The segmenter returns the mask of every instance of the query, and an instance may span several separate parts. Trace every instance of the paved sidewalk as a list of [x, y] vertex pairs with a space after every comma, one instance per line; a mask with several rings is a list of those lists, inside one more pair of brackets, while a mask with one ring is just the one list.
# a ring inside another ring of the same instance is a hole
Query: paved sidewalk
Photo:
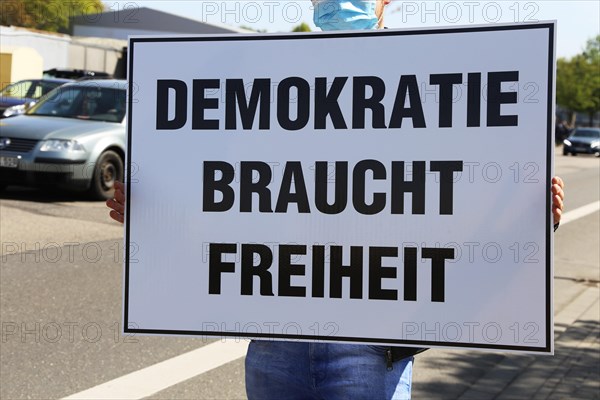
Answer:
[[600, 289], [597, 284], [584, 284], [574, 281], [554, 282], [559, 291], [555, 295], [555, 356], [515, 355], [495, 353], [466, 352], [439, 350], [430, 350], [417, 357], [413, 385], [413, 399], [422, 399], [600, 399]]
[[[555, 354], [551, 356], [453, 350], [429, 350], [416, 358], [413, 380], [413, 399], [476, 399], [480, 400], [495, 399], [600, 399], [600, 255], [598, 233], [600, 229], [600, 215], [596, 211], [573, 224], [566, 220], [555, 234], [554, 295]], [[573, 189], [583, 171], [576, 170], [573, 158], [560, 158], [562, 173], [566, 173]], [[585, 200], [570, 205], [572, 210], [597, 200], [598, 187], [595, 182], [592, 187], [586, 188]], [[573, 194], [568, 197], [573, 201], [577, 196]]]

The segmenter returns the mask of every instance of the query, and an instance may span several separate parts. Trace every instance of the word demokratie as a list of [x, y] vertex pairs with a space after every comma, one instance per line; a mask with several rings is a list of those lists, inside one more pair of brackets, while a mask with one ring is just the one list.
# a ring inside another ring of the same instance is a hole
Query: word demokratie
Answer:
[[[276, 102], [272, 101], [272, 82], [270, 78], [256, 79], [248, 83], [241, 79], [225, 79], [223, 87], [220, 79], [194, 79], [191, 84], [191, 111], [188, 102], [189, 84], [180, 80], [166, 79], [157, 81], [156, 130], [177, 130], [185, 127], [191, 113], [191, 130], [252, 130], [258, 113], [258, 130], [270, 130], [273, 104], [278, 124], [284, 130], [295, 131], [310, 127], [316, 130], [327, 130], [327, 119], [330, 118], [334, 129], [386, 129], [401, 128], [404, 119], [411, 119], [413, 128], [426, 128], [427, 124], [423, 110], [417, 75], [401, 75], [396, 89], [391, 114], [383, 103], [388, 89], [384, 80], [375, 76], [335, 77], [330, 83], [326, 77], [316, 77], [312, 86], [306, 79], [299, 77], [288, 77], [276, 83]], [[453, 90], [455, 85], [467, 85], [466, 127], [477, 127], [481, 126], [482, 73], [467, 73], [466, 80], [462, 73], [431, 74], [429, 78], [430, 85], [439, 87], [439, 128], [448, 128], [453, 126]], [[517, 103], [517, 93], [512, 91], [502, 91], [502, 83], [518, 83], [519, 71], [487, 72], [486, 109], [486, 127], [517, 126], [518, 119], [517, 115], [501, 115], [501, 105]], [[220, 99], [210, 96], [208, 91], [225, 90], [225, 106], [224, 121], [208, 118], [205, 111], [219, 109]], [[345, 90], [351, 92], [352, 107], [343, 112], [338, 101]], [[174, 107], [169, 107], [169, 92], [174, 92]], [[251, 82], [249, 100], [245, 92]], [[371, 118], [370, 124], [366, 122], [368, 113]], [[242, 127], [238, 126], [238, 112]], [[309, 126], [311, 115], [313, 123]]]

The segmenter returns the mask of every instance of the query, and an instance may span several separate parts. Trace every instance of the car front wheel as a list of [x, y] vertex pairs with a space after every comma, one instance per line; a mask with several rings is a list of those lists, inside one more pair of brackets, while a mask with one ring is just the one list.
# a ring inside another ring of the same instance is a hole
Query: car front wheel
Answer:
[[90, 194], [94, 199], [105, 200], [113, 197], [114, 190], [114, 184], [116, 180], [123, 182], [124, 170], [123, 162], [118, 154], [112, 151], [108, 150], [101, 154], [95, 167], [90, 189]]

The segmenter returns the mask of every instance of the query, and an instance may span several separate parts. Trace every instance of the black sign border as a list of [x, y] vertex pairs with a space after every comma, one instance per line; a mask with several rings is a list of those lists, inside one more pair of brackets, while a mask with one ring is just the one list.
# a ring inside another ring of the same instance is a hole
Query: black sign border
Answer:
[[[135, 88], [133, 73], [135, 44], [151, 42], [254, 41], [277, 40], [303, 40], [333, 38], [424, 35], [432, 34], [462, 33], [538, 29], [548, 29], [548, 70], [546, 182], [550, 182], [552, 175], [553, 135], [554, 56], [555, 22], [542, 22], [542, 23], [433, 29], [427, 30], [418, 29], [405, 31], [393, 30], [359, 31], [336, 33], [302, 34], [231, 35], [225, 36], [204, 36], [130, 38], [128, 50], [128, 117], [127, 132], [128, 136], [127, 157], [127, 194], [131, 193], [132, 167], [131, 163], [132, 149], [132, 119]], [[136, 328], [137, 324], [129, 322], [129, 275], [131, 246], [130, 237], [130, 222], [131, 196], [127, 195], [126, 202], [125, 257], [123, 326], [125, 334], [139, 334], [225, 337], [244, 338], [260, 338], [323, 341], [327, 342], [386, 343], [399, 346], [407, 345], [417, 347], [440, 346], [452, 348], [461, 348], [523, 351], [541, 353], [549, 353], [553, 352], [552, 321], [552, 230], [551, 200], [546, 201], [546, 250], [545, 254], [546, 264], [546, 342], [544, 347], [503, 345], [478, 343], [463, 343], [417, 340], [400, 340], [376, 338], [359, 338], [355, 337], [307, 335], [293, 335], [257, 333], [177, 330], [149, 329]], [[550, 185], [548, 185], [547, 196], [549, 200], [552, 196]]]

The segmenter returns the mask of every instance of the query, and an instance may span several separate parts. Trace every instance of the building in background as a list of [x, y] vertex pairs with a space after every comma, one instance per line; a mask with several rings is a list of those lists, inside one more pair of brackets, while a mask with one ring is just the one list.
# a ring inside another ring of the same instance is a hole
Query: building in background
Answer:
[[71, 18], [71, 35], [76, 36], [86, 36], [126, 40], [129, 35], [164, 35], [187, 34], [209, 34], [244, 33], [249, 31], [239, 28], [211, 24], [144, 7], [137, 6], [114, 11], [83, 15]]
[[[96, 38], [72, 37], [68, 35], [11, 26], [0, 26], [0, 46], [3, 54], [5, 49], [12, 49], [12, 51], [27, 51], [35, 53], [41, 56], [41, 63], [31, 56], [31, 63], [39, 64], [39, 72], [34, 75], [20, 76], [19, 79], [28, 79], [41, 78], [43, 70], [56, 69], [77, 69], [106, 72], [112, 75], [118, 62], [122, 57], [123, 48], [127, 42], [123, 40]], [[4, 85], [16, 81], [12, 78], [9, 82], [3, 81]], [[12, 69], [17, 68], [14, 64]]]
[[[136, 6], [115, 11], [84, 15], [71, 18], [70, 35], [10, 26], [0, 26], [0, 46], [3, 50], [2, 70], [10, 72], [2, 76], [2, 86], [14, 82], [13, 72], [24, 72], [15, 80], [41, 78], [41, 70], [60, 69], [72, 69], [105, 72], [119, 78], [125, 78], [127, 36], [133, 35], [219, 34], [230, 33], [244, 33], [249, 31], [243, 29], [225, 26], [220, 26], [178, 16], [149, 8]], [[36, 57], [32, 56], [29, 69], [25, 69], [14, 64], [13, 60], [23, 60], [25, 53], [40, 55]], [[36, 73], [28, 72], [35, 66]]]
[[14, 46], [0, 46], [0, 89], [11, 83], [26, 79], [42, 78], [43, 68], [43, 58], [37, 51], [30, 47]]

